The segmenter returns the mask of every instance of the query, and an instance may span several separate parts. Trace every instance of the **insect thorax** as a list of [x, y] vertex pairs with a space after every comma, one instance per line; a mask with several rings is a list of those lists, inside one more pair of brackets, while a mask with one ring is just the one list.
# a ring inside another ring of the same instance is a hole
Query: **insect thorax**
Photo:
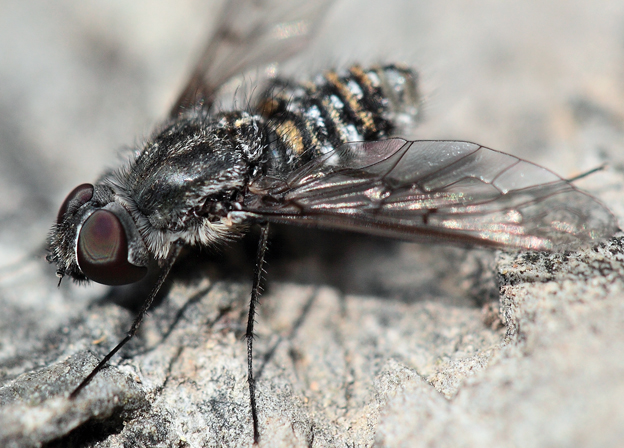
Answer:
[[379, 140], [400, 132], [404, 126], [413, 123], [418, 113], [417, 76], [412, 70], [394, 65], [364, 69], [356, 65], [343, 72], [328, 71], [311, 82], [293, 83], [277, 78], [261, 96], [258, 108], [260, 113], [267, 121], [269, 140], [269, 172], [286, 174], [306, 162], [329, 152], [346, 142]]

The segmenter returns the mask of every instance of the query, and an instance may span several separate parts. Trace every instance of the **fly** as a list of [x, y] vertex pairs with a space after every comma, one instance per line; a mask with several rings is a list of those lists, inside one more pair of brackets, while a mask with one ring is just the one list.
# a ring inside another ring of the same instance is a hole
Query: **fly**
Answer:
[[155, 260], [162, 268], [158, 279], [125, 337], [71, 394], [74, 399], [112, 357], [134, 335], [184, 245], [214, 246], [240, 235], [251, 225], [261, 226], [247, 325], [248, 377], [254, 441], [260, 440], [252, 363], [254, 319], [271, 222], [355, 231], [410, 241], [431, 241], [533, 250], [551, 250], [573, 247], [607, 237], [618, 231], [615, 218], [603, 204], [545, 168], [474, 143], [458, 141], [409, 141], [394, 137], [408, 126], [413, 126], [420, 111], [416, 72], [400, 65], [369, 67], [353, 66], [342, 72], [329, 71], [305, 84], [274, 78], [250, 109], [215, 112], [213, 107], [218, 89], [227, 81], [262, 63], [282, 61], [302, 48], [317, 25], [330, 2], [293, 2], [288, 7], [259, 9], [252, 0], [233, 0], [227, 3], [216, 30], [167, 120], [124, 166], [103, 176], [93, 184], [80, 184], [64, 200], [50, 235], [48, 261], [57, 265], [57, 276], [112, 285], [134, 283], [146, 275], [148, 264]]

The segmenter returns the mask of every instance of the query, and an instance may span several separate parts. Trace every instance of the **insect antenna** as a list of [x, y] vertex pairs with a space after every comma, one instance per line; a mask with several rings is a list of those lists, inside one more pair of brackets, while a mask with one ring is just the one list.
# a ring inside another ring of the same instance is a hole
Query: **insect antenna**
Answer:
[[255, 380], [253, 372], [253, 344], [254, 332], [253, 332], [256, 304], [258, 304], [261, 291], [261, 285], [263, 268], [267, 247], [269, 231], [269, 223], [263, 223], [261, 226], [261, 233], [256, 258], [249, 310], [246, 333], [247, 345], [248, 369], [248, 381], [250, 397], [250, 404], [252, 415], [254, 445], [259, 443], [259, 428], [255, 391]]
[[75, 399], [79, 394], [105, 366], [108, 362], [137, 332], [144, 318], [169, 274], [171, 269], [178, 257], [183, 247], [181, 244], [175, 244], [172, 252], [167, 259], [164, 267], [159, 275], [158, 279], [151, 292], [145, 301], [126, 336], [110, 351], [90, 373], [73, 391], [68, 398]]

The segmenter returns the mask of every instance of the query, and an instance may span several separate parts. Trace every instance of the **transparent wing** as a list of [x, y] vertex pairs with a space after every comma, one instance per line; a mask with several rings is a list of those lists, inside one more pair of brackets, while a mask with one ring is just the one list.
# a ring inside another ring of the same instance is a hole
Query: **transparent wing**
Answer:
[[242, 213], [252, 213], [258, 218], [271, 222], [314, 225], [320, 227], [344, 229], [414, 241], [440, 240], [457, 243], [544, 250], [576, 247], [584, 243], [613, 235], [618, 229], [617, 222], [611, 212], [590, 195], [577, 189], [570, 183], [546, 169], [513, 156], [472, 143], [455, 141], [406, 141], [402, 139], [389, 139], [383, 141], [346, 144], [319, 159], [310, 162], [285, 179], [260, 179], [252, 185]]
[[260, 65], [283, 61], [302, 49], [308, 42], [333, 0], [228, 0], [217, 22], [217, 28], [204, 50], [185, 88], [169, 114], [175, 116], [185, 109], [200, 103], [206, 108], [210, 107], [220, 86], [232, 77]]

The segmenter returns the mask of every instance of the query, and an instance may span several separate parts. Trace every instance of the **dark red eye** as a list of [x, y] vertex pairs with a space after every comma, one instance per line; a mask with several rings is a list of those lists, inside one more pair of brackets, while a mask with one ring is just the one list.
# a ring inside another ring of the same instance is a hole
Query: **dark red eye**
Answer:
[[78, 186], [71, 191], [66, 198], [62, 204], [59, 210], [57, 218], [57, 223], [60, 223], [62, 219], [66, 213], [69, 207], [70, 202], [75, 201], [78, 206], [84, 205], [87, 202], [92, 198], [94, 189], [93, 185], [84, 183]]
[[121, 285], [135, 282], [141, 279], [147, 272], [147, 268], [133, 265], [128, 260], [128, 246], [126, 234], [122, 224], [115, 214], [107, 210], [98, 210], [91, 215], [83, 225], [79, 235], [77, 251], [78, 265], [87, 278], [96, 282], [108, 285]]

